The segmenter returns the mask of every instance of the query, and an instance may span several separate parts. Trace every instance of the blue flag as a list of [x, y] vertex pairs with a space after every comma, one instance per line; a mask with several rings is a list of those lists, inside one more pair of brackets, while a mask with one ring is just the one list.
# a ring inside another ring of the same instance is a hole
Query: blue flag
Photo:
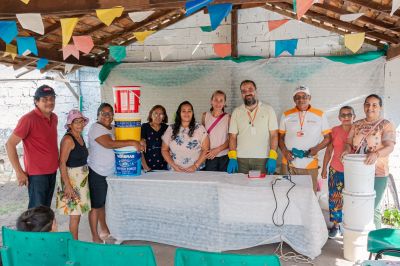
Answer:
[[7, 44], [8, 44], [16, 37], [18, 33], [17, 26], [15, 21], [0, 21], [0, 38]]
[[186, 11], [185, 16], [188, 16], [203, 8], [213, 1], [214, 0], [194, 0], [190, 1], [187, 1], [185, 5], [185, 7]]
[[275, 41], [275, 57], [277, 57], [282, 53], [285, 51], [289, 52], [292, 55], [296, 54], [295, 53], [296, 48], [297, 50], [298, 39], [292, 39], [288, 40], [279, 40]]
[[37, 62], [37, 69], [39, 69], [39, 70], [43, 68], [49, 63], [48, 59], [44, 58], [40, 58]]
[[116, 61], [117, 62], [121, 62], [126, 56], [126, 47], [124, 46], [109, 46], [109, 48], [110, 56], [114, 58]]
[[228, 3], [224, 3], [226, 4], [209, 5], [208, 8], [211, 24], [212, 31], [213, 30], [215, 30], [220, 24], [224, 18], [228, 16], [232, 9], [232, 4]]
[[20, 56], [21, 56], [28, 50], [35, 55], [38, 56], [38, 52], [36, 44], [34, 37], [17, 37], [16, 40], [17, 40], [18, 54]]

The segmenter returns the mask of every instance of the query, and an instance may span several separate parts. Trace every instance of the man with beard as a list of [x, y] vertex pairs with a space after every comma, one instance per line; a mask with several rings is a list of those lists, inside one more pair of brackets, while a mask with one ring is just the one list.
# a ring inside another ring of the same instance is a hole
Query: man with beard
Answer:
[[[34, 100], [35, 109], [21, 117], [16, 127], [6, 143], [6, 147], [9, 159], [16, 173], [19, 186], [27, 185], [28, 189], [29, 199], [29, 204], [28, 209], [42, 205], [50, 207], [55, 186], [57, 167], [58, 169], [58, 155], [57, 128], [58, 120], [57, 116], [53, 111], [55, 107], [55, 100], [56, 96], [54, 90], [47, 85], [42, 85], [35, 91]], [[16, 147], [21, 141], [23, 142], [24, 154], [24, 163], [25, 169], [22, 168], [19, 161]]]
[[314, 192], [317, 192], [318, 165], [318, 152], [326, 147], [329, 143], [331, 139], [330, 133], [331, 131], [325, 113], [319, 109], [313, 108], [310, 104], [311, 97], [309, 89], [304, 86], [298, 86], [293, 93], [293, 99], [296, 105], [295, 107], [285, 112], [280, 120], [279, 133], [279, 146], [283, 154], [281, 171], [284, 175], [288, 174], [301, 175], [311, 175]]
[[276, 115], [273, 109], [270, 105], [260, 102], [257, 96], [257, 90], [255, 82], [250, 80], [243, 80], [240, 86], [241, 94], [244, 104], [238, 107], [233, 111], [230, 122], [229, 133], [229, 154], [228, 152], [229, 161], [227, 171], [229, 173], [238, 172], [248, 174], [250, 170], [258, 170], [262, 173], [273, 174], [276, 168], [276, 164], [277, 154], [276, 150], [278, 146], [278, 127]]

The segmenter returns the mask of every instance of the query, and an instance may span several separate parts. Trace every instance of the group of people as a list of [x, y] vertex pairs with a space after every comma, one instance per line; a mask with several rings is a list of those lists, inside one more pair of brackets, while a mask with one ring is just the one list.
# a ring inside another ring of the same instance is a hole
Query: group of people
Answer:
[[[331, 130], [324, 112], [311, 106], [311, 92], [306, 86], [298, 86], [292, 94], [295, 107], [284, 112], [279, 124], [275, 112], [271, 106], [259, 100], [256, 84], [251, 80], [245, 80], [239, 85], [243, 104], [235, 109], [230, 116], [225, 112], [226, 94], [218, 89], [211, 96], [209, 111], [203, 113], [199, 123], [195, 119], [193, 105], [187, 101], [182, 102], [176, 111], [173, 123], [168, 125], [168, 114], [162, 105], [152, 107], [146, 121], [141, 128], [142, 141], [126, 140], [114, 140], [113, 107], [107, 103], [102, 103], [97, 110], [97, 121], [91, 125], [88, 134], [88, 148], [81, 133], [90, 120], [76, 110], [70, 110], [65, 127], [67, 131], [61, 141], [59, 154], [57, 142], [57, 115], [53, 113], [56, 95], [51, 87], [44, 85], [37, 89], [34, 98], [35, 109], [21, 118], [6, 145], [10, 161], [16, 172], [19, 185], [27, 185], [29, 194], [29, 209], [41, 205], [50, 207], [54, 189], [57, 169], [60, 169], [61, 183], [57, 190], [56, 207], [62, 213], [70, 216], [70, 229], [74, 238], [78, 240], [78, 227], [81, 215], [88, 212], [93, 242], [101, 242], [111, 235], [105, 220], [105, 206], [107, 191], [106, 177], [114, 174], [114, 149], [131, 146], [142, 152], [142, 167], [144, 171], [165, 170], [191, 173], [199, 170], [247, 173], [253, 169], [261, 174], [275, 174], [279, 147], [282, 153], [281, 174], [310, 175], [315, 192], [318, 186], [318, 152], [327, 147], [323, 163], [321, 177], [329, 179], [329, 202], [331, 222], [335, 223], [329, 234], [337, 236], [342, 218], [342, 192], [344, 185], [342, 157], [349, 153], [367, 153], [365, 164], [376, 164], [376, 226], [380, 227], [380, 217], [379, 208], [386, 185], [388, 173], [388, 156], [393, 150], [395, 142], [395, 130], [393, 124], [381, 117], [382, 99], [373, 93], [365, 99], [364, 108], [366, 118], [355, 122], [354, 110], [349, 106], [342, 107], [339, 112], [340, 124]], [[16, 146], [23, 141], [25, 169], [19, 163]]]

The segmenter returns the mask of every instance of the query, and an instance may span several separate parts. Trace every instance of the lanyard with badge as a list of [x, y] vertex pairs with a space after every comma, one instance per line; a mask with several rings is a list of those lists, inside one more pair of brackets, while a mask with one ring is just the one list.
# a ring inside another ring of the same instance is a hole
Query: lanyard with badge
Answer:
[[305, 121], [305, 116], [306, 118], [307, 111], [300, 111], [299, 113], [299, 117], [300, 129], [301, 130], [297, 131], [297, 137], [303, 137], [305, 134], [303, 130], [303, 126]]
[[249, 118], [249, 124], [251, 125], [250, 130], [251, 128], [251, 135], [256, 135], [256, 128], [254, 126], [254, 122], [256, 118], [257, 112], [259, 108], [259, 106], [257, 106], [257, 109], [256, 107], [254, 115], [252, 118], [251, 113], [250, 111], [247, 111], [247, 114]]

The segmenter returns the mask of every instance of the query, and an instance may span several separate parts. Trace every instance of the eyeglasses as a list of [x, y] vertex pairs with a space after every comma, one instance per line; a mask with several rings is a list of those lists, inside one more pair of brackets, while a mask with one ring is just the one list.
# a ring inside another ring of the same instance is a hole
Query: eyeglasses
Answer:
[[353, 117], [353, 114], [351, 113], [344, 113], [340, 114], [340, 117], [343, 118], [348, 118], [346, 117], [350, 118]]
[[302, 100], [306, 100], [310, 98], [309, 97], [308, 95], [304, 95], [302, 96], [295, 96], [294, 99], [296, 101]]
[[244, 94], [251, 93], [255, 92], [255, 89], [249, 89], [247, 90], [241, 90], [241, 94]]
[[75, 124], [84, 124], [85, 122], [85, 120], [83, 119], [75, 119], [75, 121], [74, 119], [72, 123]]
[[104, 117], [112, 117], [114, 115], [113, 112], [105, 112], [101, 111], [100, 114]]
[[158, 117], [162, 118], [166, 115], [162, 113], [163, 114], [157, 113], [153, 113], [152, 116], [157, 117]]

